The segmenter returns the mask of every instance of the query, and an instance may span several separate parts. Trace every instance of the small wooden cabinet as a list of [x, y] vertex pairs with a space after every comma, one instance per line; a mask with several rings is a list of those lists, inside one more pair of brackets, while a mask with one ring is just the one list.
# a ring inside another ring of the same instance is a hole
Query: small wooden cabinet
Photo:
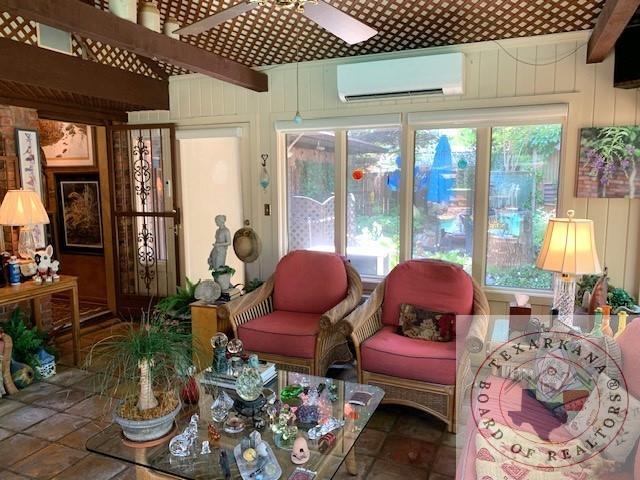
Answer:
[[217, 312], [218, 306], [205, 304], [199, 301], [190, 305], [191, 310], [193, 353], [193, 360], [194, 364], [199, 371], [211, 365], [213, 356], [212, 348], [210, 342], [211, 337], [220, 330], [232, 338], [232, 329], [228, 320], [223, 320], [218, 317]]

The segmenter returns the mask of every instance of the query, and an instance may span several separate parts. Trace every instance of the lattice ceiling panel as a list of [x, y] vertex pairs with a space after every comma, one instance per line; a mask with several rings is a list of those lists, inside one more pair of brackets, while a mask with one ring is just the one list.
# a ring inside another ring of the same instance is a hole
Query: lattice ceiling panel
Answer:
[[9, 38], [18, 41], [34, 45], [37, 45], [37, 31], [35, 22], [25, 20], [21, 17], [13, 16], [7, 12], [0, 12], [0, 37]]
[[[266, 7], [260, 7], [200, 35], [183, 37], [183, 41], [250, 66], [258, 66], [294, 62], [297, 58], [304, 61], [481, 41], [591, 29], [605, 0], [327, 0], [334, 6], [377, 29], [379, 34], [367, 42], [351, 47], [296, 12]], [[163, 18], [169, 15], [176, 17], [183, 25], [210, 15], [239, 2], [241, 0], [160, 0], [159, 5]], [[105, 9], [109, 0], [94, 0], [98, 7]]]

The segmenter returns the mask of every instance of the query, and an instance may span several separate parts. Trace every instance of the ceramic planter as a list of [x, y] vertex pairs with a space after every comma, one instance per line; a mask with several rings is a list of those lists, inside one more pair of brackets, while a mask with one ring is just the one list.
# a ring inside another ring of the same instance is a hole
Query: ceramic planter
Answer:
[[[172, 429], [175, 417], [177, 416], [181, 408], [180, 401], [174, 411], [162, 417], [148, 420], [132, 420], [121, 417], [114, 412], [114, 421], [120, 425], [123, 431], [124, 436], [128, 439], [135, 442], [144, 442], [158, 439], [168, 434]], [[119, 409], [119, 405], [116, 409], [116, 413]]]
[[109, 11], [115, 15], [126, 20], [136, 23], [137, 17], [137, 0], [109, 0]]
[[216, 277], [216, 281], [219, 285], [222, 291], [228, 290], [230, 287], [231, 274], [221, 274]]

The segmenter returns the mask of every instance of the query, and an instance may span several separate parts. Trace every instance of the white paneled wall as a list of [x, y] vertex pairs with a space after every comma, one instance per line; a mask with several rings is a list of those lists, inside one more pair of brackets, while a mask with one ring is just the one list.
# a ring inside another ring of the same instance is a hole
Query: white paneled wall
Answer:
[[[585, 216], [594, 220], [598, 249], [602, 262], [609, 267], [611, 282], [636, 294], [640, 292], [640, 199], [577, 199], [574, 195], [579, 128], [593, 126], [637, 124], [640, 116], [639, 90], [613, 89], [613, 57], [598, 65], [587, 65], [585, 61], [588, 32], [572, 33], [501, 41], [502, 48], [493, 42], [446, 47], [392, 54], [396, 56], [462, 51], [466, 54], [466, 95], [459, 97], [426, 97], [344, 104], [337, 99], [336, 65], [341, 62], [363, 61], [363, 57], [305, 63], [300, 65], [300, 109], [305, 119], [313, 118], [453, 109], [557, 103], [569, 103], [569, 117], [565, 137], [561, 176], [561, 209], [575, 208], [578, 217]], [[266, 276], [274, 269], [278, 254], [278, 210], [275, 120], [290, 120], [296, 111], [296, 70], [294, 64], [263, 69], [269, 76], [269, 92], [260, 94], [199, 75], [172, 77], [170, 85], [170, 111], [134, 113], [130, 115], [130, 122], [174, 122], [180, 125], [248, 125], [251, 138], [251, 149], [242, 161], [248, 162], [251, 178], [245, 178], [245, 188], [251, 189], [251, 210], [245, 213], [264, 240], [264, 255], [252, 273]], [[272, 185], [265, 193], [258, 187], [259, 159], [262, 153], [269, 153]], [[493, 313], [503, 313], [506, 309], [505, 296], [491, 294]], [[271, 203], [273, 216], [263, 216], [264, 203]], [[548, 309], [548, 301], [540, 300], [537, 309], [542, 313]]]

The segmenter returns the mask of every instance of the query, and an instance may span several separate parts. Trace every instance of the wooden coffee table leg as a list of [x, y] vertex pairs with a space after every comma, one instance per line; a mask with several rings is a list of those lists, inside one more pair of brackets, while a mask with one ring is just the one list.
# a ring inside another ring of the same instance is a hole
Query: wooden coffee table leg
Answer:
[[350, 475], [354, 476], [358, 474], [357, 462], [355, 452], [355, 445], [349, 452], [345, 458], [345, 462], [347, 471]]

